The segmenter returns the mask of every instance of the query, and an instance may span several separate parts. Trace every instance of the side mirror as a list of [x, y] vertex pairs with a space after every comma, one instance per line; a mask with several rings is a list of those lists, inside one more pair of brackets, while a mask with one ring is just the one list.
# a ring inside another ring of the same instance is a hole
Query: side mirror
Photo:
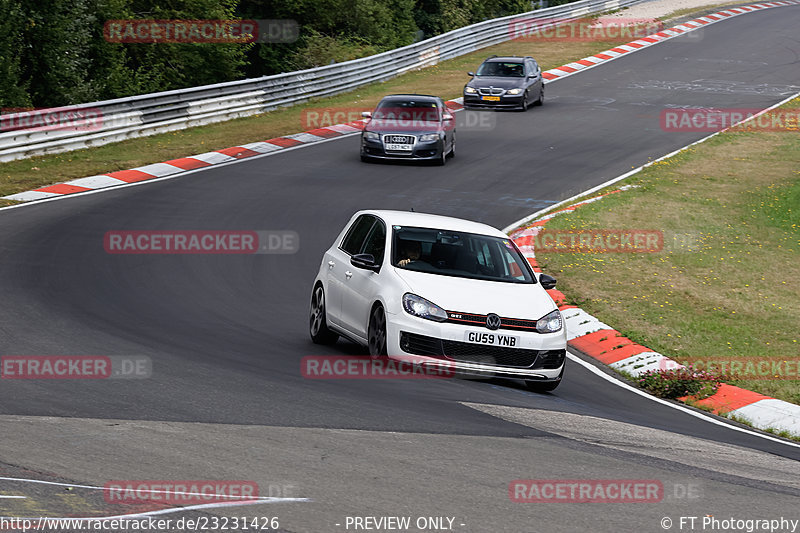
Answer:
[[475, 75], [474, 72], [470, 71], [469, 73], [468, 71], [468, 75], [472, 77], [476, 76]]
[[372, 113], [368, 111], [364, 111], [362, 112], [361, 113], [361, 117], [369, 119], [372, 118]]
[[556, 286], [557, 280], [551, 276], [544, 274], [540, 274], [539, 281], [544, 289], [547, 290], [554, 289]]
[[375, 262], [375, 258], [370, 254], [356, 254], [351, 257], [350, 261], [351, 265], [357, 268], [366, 270], [370, 270], [376, 272], [380, 269], [380, 265]]
[[452, 121], [454, 118], [452, 114], [448, 113], [444, 113], [442, 118], [444, 122], [445, 121]]

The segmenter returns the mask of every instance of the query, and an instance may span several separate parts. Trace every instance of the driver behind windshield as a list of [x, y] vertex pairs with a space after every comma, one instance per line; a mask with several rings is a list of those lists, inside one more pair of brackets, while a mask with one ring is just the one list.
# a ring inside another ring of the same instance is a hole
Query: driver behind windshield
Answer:
[[405, 267], [412, 263], [420, 260], [422, 249], [420, 241], [414, 241], [402, 240], [399, 246], [401, 259], [398, 261], [397, 266], [401, 267]]

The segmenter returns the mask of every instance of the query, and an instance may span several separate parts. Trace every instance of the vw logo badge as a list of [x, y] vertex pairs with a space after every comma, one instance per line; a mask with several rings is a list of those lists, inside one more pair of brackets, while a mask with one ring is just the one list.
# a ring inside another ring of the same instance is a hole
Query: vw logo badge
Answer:
[[498, 330], [501, 325], [501, 318], [496, 314], [492, 313], [487, 315], [486, 322], [486, 327], [491, 330]]

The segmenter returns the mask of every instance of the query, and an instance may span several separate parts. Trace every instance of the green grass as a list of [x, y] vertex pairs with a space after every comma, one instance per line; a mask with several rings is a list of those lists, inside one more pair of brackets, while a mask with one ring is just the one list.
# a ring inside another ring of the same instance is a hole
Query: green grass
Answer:
[[[684, 363], [741, 357], [759, 357], [796, 360], [800, 355], [800, 173], [800, 136], [791, 132], [728, 132], [641, 171], [624, 182], [639, 185], [550, 220], [547, 229], [653, 229], [663, 231], [665, 244], [662, 252], [645, 254], [593, 254], [541, 253], [536, 256], [544, 271], [559, 277], [559, 287], [570, 300], [635, 341]], [[756, 380], [732, 382], [732, 384], [800, 405], [800, 380]], [[797, 107], [799, 98], [785, 107]]]

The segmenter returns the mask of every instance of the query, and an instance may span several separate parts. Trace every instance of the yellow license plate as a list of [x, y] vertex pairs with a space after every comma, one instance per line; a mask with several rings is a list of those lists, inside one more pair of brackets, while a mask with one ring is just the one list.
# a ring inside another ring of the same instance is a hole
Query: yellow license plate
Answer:
[[480, 98], [484, 101], [500, 101], [500, 97], [498, 96], [483, 96]]

